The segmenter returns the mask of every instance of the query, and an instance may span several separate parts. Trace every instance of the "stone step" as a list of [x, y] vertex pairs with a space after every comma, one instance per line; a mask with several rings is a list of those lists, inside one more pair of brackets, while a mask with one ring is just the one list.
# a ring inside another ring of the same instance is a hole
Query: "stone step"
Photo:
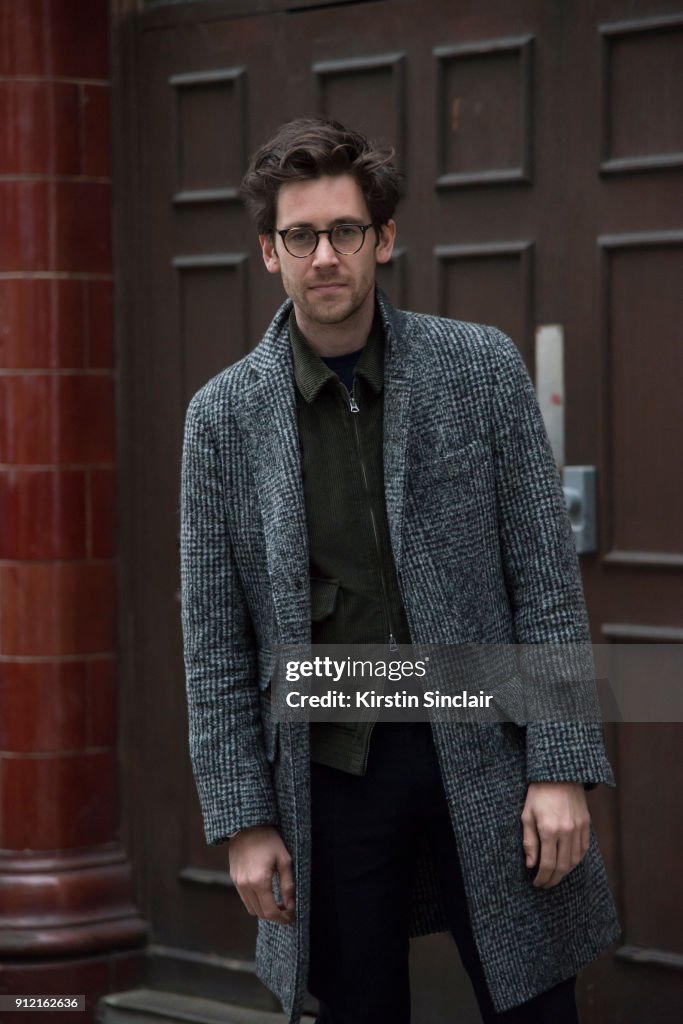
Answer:
[[[287, 1024], [288, 1018], [284, 1014], [242, 1007], [209, 999], [153, 989], [141, 988], [112, 994], [102, 997], [98, 1005], [97, 1019], [100, 1024]], [[304, 1017], [301, 1024], [313, 1024], [313, 1017]]]

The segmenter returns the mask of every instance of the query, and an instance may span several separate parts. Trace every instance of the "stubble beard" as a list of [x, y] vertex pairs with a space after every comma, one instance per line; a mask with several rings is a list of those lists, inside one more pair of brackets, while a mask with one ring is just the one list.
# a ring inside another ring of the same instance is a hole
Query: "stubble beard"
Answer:
[[354, 316], [361, 308], [366, 300], [368, 292], [372, 290], [371, 286], [361, 294], [359, 290], [355, 290], [344, 298], [339, 304], [330, 304], [330, 308], [323, 299], [316, 302], [305, 301], [302, 305], [302, 311], [309, 320], [313, 323], [328, 325], [341, 324], [346, 322]]

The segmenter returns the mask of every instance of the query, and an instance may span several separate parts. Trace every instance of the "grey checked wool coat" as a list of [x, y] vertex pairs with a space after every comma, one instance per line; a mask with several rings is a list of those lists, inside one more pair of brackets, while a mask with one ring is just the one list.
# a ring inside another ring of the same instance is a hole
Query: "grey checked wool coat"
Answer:
[[[268, 692], [275, 646], [310, 643], [309, 567], [292, 364], [287, 325], [291, 302], [284, 303], [256, 350], [208, 382], [194, 397], [187, 412], [182, 483], [182, 558], [183, 614], [191, 753], [208, 843], [218, 843], [240, 827], [275, 822], [294, 860], [297, 903], [296, 922], [289, 926], [259, 921], [256, 973], [280, 999], [293, 1024], [299, 1020], [307, 981], [310, 851], [308, 726], [272, 720]], [[414, 643], [550, 644], [587, 640], [588, 629], [576, 556], [559, 481], [529, 378], [514, 344], [494, 328], [398, 311], [377, 293], [386, 333], [384, 440], [385, 504], [400, 587]], [[500, 1011], [527, 1000], [573, 974], [619, 936], [619, 927], [594, 836], [582, 862], [552, 890], [534, 889], [524, 865], [520, 816], [529, 781], [613, 782], [599, 726], [588, 724], [469, 724], [446, 722], [432, 725], [466, 885], [473, 930], [494, 1005]], [[446, 929], [435, 876], [425, 848], [412, 904], [413, 935]]]

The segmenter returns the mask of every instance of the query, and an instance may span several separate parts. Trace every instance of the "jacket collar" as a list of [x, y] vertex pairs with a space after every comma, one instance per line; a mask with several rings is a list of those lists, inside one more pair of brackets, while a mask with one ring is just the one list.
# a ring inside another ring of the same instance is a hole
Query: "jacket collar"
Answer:
[[[309, 344], [299, 328], [292, 310], [288, 323], [293, 359], [294, 373], [297, 389], [306, 402], [312, 403], [329, 380], [334, 379], [335, 373]], [[377, 309], [369, 334], [357, 362], [355, 372], [365, 379], [375, 394], [379, 394], [383, 385], [383, 357], [384, 341], [383, 322]]]
[[[384, 292], [377, 287], [376, 292], [377, 307], [384, 331], [385, 351], [384, 380], [390, 374], [396, 379], [412, 379], [412, 361], [408, 344], [413, 326], [412, 318], [405, 312], [395, 309]], [[289, 298], [279, 308], [260, 342], [247, 358], [254, 376], [259, 377], [272, 375], [285, 376], [287, 370], [294, 372], [289, 339], [288, 321], [293, 305]]]

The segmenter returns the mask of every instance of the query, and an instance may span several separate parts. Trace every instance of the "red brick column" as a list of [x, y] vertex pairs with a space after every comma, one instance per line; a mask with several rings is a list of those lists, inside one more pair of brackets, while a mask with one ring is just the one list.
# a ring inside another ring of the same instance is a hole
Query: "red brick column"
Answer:
[[115, 377], [112, 338], [112, 295], [108, 13], [105, 0], [0, 0], [0, 992], [102, 992], [119, 986], [130, 957], [110, 952], [139, 944], [145, 931], [131, 900], [129, 867], [117, 842], [115, 427]]

